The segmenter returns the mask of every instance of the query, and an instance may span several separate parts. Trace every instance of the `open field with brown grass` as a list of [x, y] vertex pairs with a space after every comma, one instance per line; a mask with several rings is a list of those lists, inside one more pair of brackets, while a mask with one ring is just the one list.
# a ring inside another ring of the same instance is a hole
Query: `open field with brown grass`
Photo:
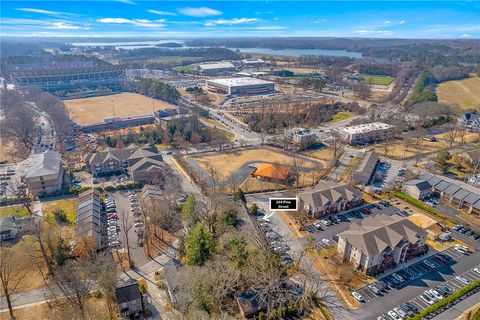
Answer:
[[[286, 165], [292, 165], [294, 160], [294, 156], [282, 151], [267, 147], [263, 147], [261, 148], [256, 148], [235, 150], [220, 152], [210, 152], [194, 157], [196, 162], [206, 171], [210, 168], [212, 168], [223, 175], [222, 176], [227, 177], [238, 170], [243, 165], [248, 162], [263, 163], [263, 162], [283, 164]], [[316, 164], [321, 166], [321, 163], [313, 159], [309, 161], [303, 161], [302, 167], [309, 168], [309, 169], [314, 168]]]
[[43, 205], [43, 211], [45, 215], [49, 221], [54, 221], [54, 217], [53, 212], [58, 209], [62, 210], [65, 212], [68, 222], [72, 224], [75, 222], [76, 216], [78, 198], [73, 198], [71, 199], [66, 199], [44, 202]]
[[113, 117], [115, 112], [115, 117], [125, 117], [152, 114], [154, 110], [172, 108], [176, 106], [164, 101], [155, 99], [142, 95], [134, 93], [121, 93], [119, 94], [80, 99], [67, 100], [64, 102], [71, 118], [80, 124], [84, 124], [101, 121], [104, 119]]
[[[449, 133], [445, 133], [434, 135], [438, 141], [433, 141], [421, 140], [417, 146], [414, 138], [401, 140], [397, 140], [389, 144], [388, 152], [386, 155], [384, 145], [381, 143], [374, 146], [372, 150], [382, 155], [392, 157], [398, 159], [404, 159], [413, 157], [419, 154], [430, 154], [449, 147], [448, 137]], [[479, 141], [479, 136], [477, 133], [467, 132], [464, 137], [465, 143], [473, 143]], [[458, 134], [452, 146], [457, 146], [461, 144], [462, 139]]]
[[473, 77], [468, 79], [460, 80], [448, 81], [440, 84], [437, 88], [436, 93], [437, 93], [439, 102], [450, 104], [450, 105], [459, 107], [461, 109], [470, 109], [474, 108], [479, 109], [480, 107], [480, 77]]

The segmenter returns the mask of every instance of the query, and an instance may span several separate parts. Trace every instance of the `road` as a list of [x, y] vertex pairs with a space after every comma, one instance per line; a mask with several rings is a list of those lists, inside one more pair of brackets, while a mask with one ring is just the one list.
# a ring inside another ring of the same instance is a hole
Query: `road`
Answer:
[[328, 181], [337, 182], [341, 179], [345, 171], [354, 157], [358, 156], [364, 152], [360, 150], [348, 149], [346, 149], [344, 153], [340, 158], [337, 164], [326, 180]]

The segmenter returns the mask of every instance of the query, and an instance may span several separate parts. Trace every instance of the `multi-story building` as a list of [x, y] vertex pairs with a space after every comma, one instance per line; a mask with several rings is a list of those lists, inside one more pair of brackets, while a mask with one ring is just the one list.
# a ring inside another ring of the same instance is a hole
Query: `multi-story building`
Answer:
[[464, 127], [469, 131], [476, 132], [480, 132], [480, 112], [476, 111], [471, 111], [473, 112], [467, 112], [465, 113], [460, 117], [457, 119], [459, 125]]
[[426, 231], [416, 225], [407, 219], [396, 215], [391, 216], [380, 214], [375, 216], [370, 216], [359, 222], [353, 222], [346, 231], [339, 233], [337, 252], [343, 259], [352, 262], [356, 269], [362, 271], [367, 274], [372, 275], [396, 266], [400, 263], [407, 261], [412, 258], [421, 255], [426, 251], [426, 247], [425, 243], [427, 235]]
[[86, 165], [88, 170], [94, 177], [126, 173], [135, 181], [144, 182], [151, 182], [157, 184], [161, 184], [163, 180], [164, 165], [162, 156], [154, 146], [140, 147], [131, 145], [124, 149], [108, 148], [103, 151], [90, 154], [85, 160]]
[[364, 124], [347, 127], [339, 130], [340, 134], [346, 142], [353, 145], [358, 144], [364, 144], [373, 143], [384, 140], [391, 137], [392, 131], [393, 126], [385, 123], [377, 122], [372, 123]]
[[402, 188], [402, 192], [416, 199], [421, 200], [422, 200], [429, 197], [430, 196], [432, 191], [432, 187], [428, 182], [424, 180], [414, 179], [403, 183]]
[[363, 196], [361, 192], [348, 184], [321, 183], [314, 189], [299, 193], [298, 196], [304, 209], [310, 213], [314, 218], [318, 218], [330, 214], [341, 212], [358, 206], [363, 204]]
[[310, 131], [310, 129], [302, 128], [293, 128], [289, 130], [287, 130], [286, 134], [299, 149], [303, 149], [308, 147], [312, 145], [316, 142], [316, 138], [317, 138], [316, 134]]
[[207, 75], [212, 75], [226, 72], [235, 70], [235, 66], [230, 62], [217, 62], [215, 63], [201, 64], [197, 65], [196, 69], [200, 72]]
[[247, 77], [238, 77], [236, 78], [224, 78], [207, 80], [207, 90], [211, 92], [223, 94], [228, 95], [243, 95], [266, 94], [271, 93], [275, 91], [275, 83], [273, 82], [255, 78]]
[[91, 189], [79, 194], [78, 198], [75, 229], [77, 242], [84, 241], [91, 239], [95, 240], [98, 249], [103, 248], [106, 244], [106, 215], [104, 206], [100, 199], [100, 194], [96, 189]]
[[57, 192], [62, 190], [64, 178], [64, 171], [62, 166], [60, 153], [55, 151], [47, 150], [46, 152], [31, 155], [27, 161], [24, 172], [22, 174], [24, 181], [29, 187], [31, 192], [36, 195], [43, 195]]
[[379, 163], [379, 159], [378, 155], [373, 152], [365, 152], [361, 159], [357, 163], [352, 173], [352, 179], [354, 183], [367, 185], [373, 181], [374, 177], [378, 163]]

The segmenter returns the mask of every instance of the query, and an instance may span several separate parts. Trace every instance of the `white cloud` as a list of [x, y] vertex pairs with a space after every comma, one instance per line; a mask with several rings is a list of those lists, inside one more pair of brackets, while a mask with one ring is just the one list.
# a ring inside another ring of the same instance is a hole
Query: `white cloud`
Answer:
[[402, 20], [398, 23], [401, 25], [406, 23], [407, 21], [406, 20]]
[[16, 10], [20, 11], [36, 13], [51, 15], [54, 15], [67, 14], [63, 12], [52, 11], [40, 9], [32, 8], [16, 8]]
[[129, 0], [117, 0], [120, 2], [133, 5], [136, 5], [136, 2]]
[[360, 35], [392, 35], [393, 33], [392, 31], [386, 30], [377, 30], [359, 29], [361, 30], [357, 30], [354, 32]]
[[111, 24], [128, 24], [136, 26], [153, 28], [158, 27], [163, 27], [166, 25], [162, 23], [165, 22], [165, 19], [154, 20], [140, 19], [115, 18], [101, 18], [103, 19], [98, 19], [97, 22]]
[[328, 21], [325, 19], [318, 19], [313, 23], [317, 24], [321, 23], [325, 23]]
[[204, 24], [206, 25], [204, 26], [226, 25], [234, 25], [248, 23], [254, 22], [258, 20], [259, 19], [253, 18], [235, 18], [231, 19], [219, 19], [215, 21], [210, 21]]
[[181, 14], [194, 17], [203, 17], [221, 15], [222, 13], [221, 11], [206, 7], [201, 7], [195, 8], [191, 7], [187, 7], [178, 10]]
[[255, 27], [251, 29], [258, 30], [284, 30], [288, 28], [284, 26], [261, 26], [259, 27]]
[[386, 20], [385, 19], [384, 24], [389, 24], [392, 22], [390, 20]]
[[469, 34], [465, 33], [461, 35], [461, 38], [469, 38], [472, 36]]
[[63, 29], [74, 30], [83, 29], [79, 26], [72, 25], [64, 22], [53, 22], [55, 23], [51, 23], [50, 26], [46, 27], [48, 29]]
[[156, 10], [150, 9], [146, 11], [148, 11], [148, 12], [159, 15], [163, 15], [176, 16], [177, 14], [173, 12], [163, 11]]

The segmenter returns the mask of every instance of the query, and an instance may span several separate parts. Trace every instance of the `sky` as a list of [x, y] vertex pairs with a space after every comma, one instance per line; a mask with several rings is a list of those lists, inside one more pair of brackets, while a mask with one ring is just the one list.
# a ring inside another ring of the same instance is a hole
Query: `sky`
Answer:
[[71, 0], [53, 1], [17, 1], [1, 0], [0, 33], [5, 36], [80, 37], [153, 37], [169, 39], [182, 39], [196, 37], [274, 36], [401, 38], [480, 39], [480, 1], [474, 1], [282, 1], [177, 1], [118, 0], [114, 1], [75, 1]]

